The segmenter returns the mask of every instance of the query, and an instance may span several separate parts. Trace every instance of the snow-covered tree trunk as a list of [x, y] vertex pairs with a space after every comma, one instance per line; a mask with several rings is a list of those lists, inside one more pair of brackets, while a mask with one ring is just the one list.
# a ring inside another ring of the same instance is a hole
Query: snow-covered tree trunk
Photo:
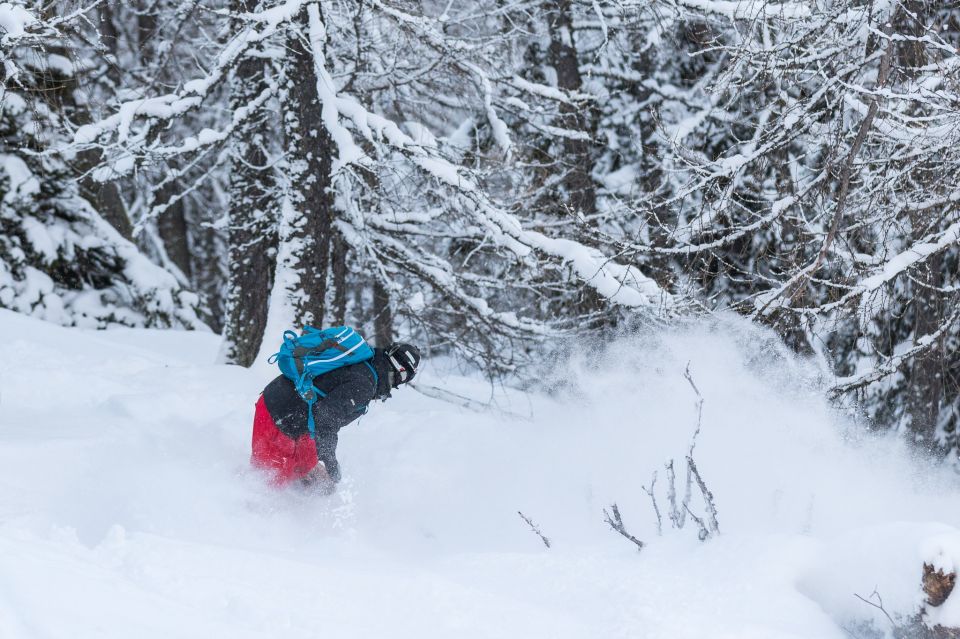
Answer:
[[314, 41], [319, 35], [311, 31], [308, 10], [315, 6], [322, 16], [322, 2], [313, 2], [303, 7], [295, 18], [286, 45], [286, 56], [283, 60], [283, 81], [281, 103], [284, 108], [284, 139], [290, 204], [297, 213], [297, 224], [289, 240], [295, 243], [297, 249], [293, 254], [297, 262], [286, 267], [294, 269], [297, 275], [295, 288], [290, 291], [291, 302], [296, 309], [295, 320], [297, 324], [325, 324], [335, 294], [328, 297], [332, 287], [331, 257], [334, 237], [333, 221], [336, 215], [331, 185], [333, 156], [336, 148], [324, 123], [317, 85], [318, 80], [315, 69], [314, 49], [325, 50], [327, 41]]
[[282, 129], [284, 157], [278, 178], [282, 195], [275, 277], [270, 295], [268, 317], [259, 359], [270, 355], [275, 338], [286, 330], [307, 324], [322, 326], [336, 313], [338, 294], [330, 289], [337, 279], [331, 267], [331, 257], [334, 241], [334, 198], [331, 190], [332, 164], [335, 148], [323, 119], [317, 84], [315, 53], [326, 46], [310, 28], [310, 8], [320, 11], [320, 2], [304, 4], [291, 20], [287, 30], [283, 57], [273, 60], [280, 83], [279, 102], [282, 113]]
[[[268, 320], [270, 292], [274, 284], [278, 245], [279, 203], [275, 196], [275, 180], [268, 159], [268, 149], [271, 124], [265, 113], [246, 122], [241, 133], [232, 140], [229, 191], [229, 217], [228, 244], [229, 248], [226, 319], [225, 324], [225, 360], [244, 366], [252, 365], [260, 350]], [[262, 55], [247, 55], [237, 65], [231, 77], [230, 107], [239, 110], [253, 101], [268, 88], [268, 63]], [[257, 0], [234, 0], [234, 10], [251, 11], [256, 8]]]

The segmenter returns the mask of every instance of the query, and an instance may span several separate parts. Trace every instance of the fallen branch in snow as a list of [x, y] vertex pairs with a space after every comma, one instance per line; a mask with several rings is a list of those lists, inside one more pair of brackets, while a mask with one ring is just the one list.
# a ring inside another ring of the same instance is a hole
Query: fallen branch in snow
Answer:
[[548, 549], [551, 548], [551, 543], [549, 539], [543, 534], [538, 526], [527, 516], [521, 511], [517, 511], [519, 516], [525, 521], [530, 528], [541, 540]]
[[604, 508], [605, 521], [613, 530], [633, 543], [637, 546], [639, 552], [644, 546], [644, 542], [638, 539], [627, 531], [622, 520], [617, 504], [613, 503], [611, 507], [612, 515]]

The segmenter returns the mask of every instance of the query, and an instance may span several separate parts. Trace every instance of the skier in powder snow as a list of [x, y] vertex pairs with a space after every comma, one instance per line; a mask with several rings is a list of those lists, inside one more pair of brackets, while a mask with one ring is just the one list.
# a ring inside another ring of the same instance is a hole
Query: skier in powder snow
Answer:
[[376, 399], [385, 400], [391, 396], [391, 390], [414, 379], [421, 357], [418, 347], [404, 343], [394, 343], [386, 349], [375, 349], [371, 360], [338, 368], [316, 377], [312, 382], [322, 398], [313, 405], [315, 439], [311, 437], [308, 427], [308, 407], [290, 379], [281, 374], [266, 386], [256, 404], [252, 442], [252, 464], [268, 472], [276, 485], [283, 486], [299, 480], [304, 485], [318, 486], [325, 493], [332, 492], [341, 475], [336, 456], [339, 430], [365, 413], [369, 403]]

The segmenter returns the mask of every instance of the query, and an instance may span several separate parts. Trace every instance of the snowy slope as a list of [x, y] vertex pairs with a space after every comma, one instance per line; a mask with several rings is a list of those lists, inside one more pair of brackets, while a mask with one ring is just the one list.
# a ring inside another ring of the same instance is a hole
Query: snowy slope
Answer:
[[[565, 374], [577, 389], [558, 399], [500, 394], [501, 412], [479, 414], [405, 390], [341, 433], [340, 453], [346, 480], [333, 498], [269, 489], [247, 466], [252, 405], [271, 370], [212, 365], [219, 345], [210, 334], [137, 330], [98, 332], [61, 328], [0, 310], [0, 635], [3, 639], [229, 637], [427, 637], [840, 638], [860, 620], [887, 621], [853, 596], [879, 590], [889, 611], [910, 615], [920, 603], [920, 563], [933, 540], [949, 548], [960, 524], [960, 492], [952, 475], [920, 473], [893, 442], [872, 439], [833, 417], [815, 393], [803, 390], [815, 372], [779, 352], [764, 335], [730, 321], [627, 344], [597, 374], [575, 363]], [[722, 536], [700, 544], [692, 527], [656, 534], [654, 510], [642, 488], [658, 468], [660, 507], [665, 509], [663, 462], [684, 456], [696, 421], [692, 392], [682, 375], [688, 361], [705, 399], [703, 430], [696, 447], [698, 464], [717, 500]], [[617, 500], [627, 526], [648, 544], [642, 553], [605, 527], [601, 510]], [[427, 370], [424, 381], [480, 397], [490, 394], [484, 383]], [[519, 508], [535, 520], [554, 544], [548, 551], [515, 513]]]

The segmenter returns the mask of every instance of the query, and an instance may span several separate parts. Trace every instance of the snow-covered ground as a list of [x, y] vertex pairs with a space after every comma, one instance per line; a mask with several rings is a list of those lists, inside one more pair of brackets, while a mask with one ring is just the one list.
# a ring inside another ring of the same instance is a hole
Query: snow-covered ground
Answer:
[[[340, 456], [346, 478], [334, 497], [272, 490], [247, 468], [253, 401], [273, 371], [214, 365], [218, 342], [212, 334], [134, 330], [96, 332], [58, 327], [0, 310], [0, 635], [3, 639], [328, 637], [669, 638], [844, 638], [861, 621], [890, 622], [854, 596], [879, 592], [891, 614], [911, 614], [919, 608], [921, 562], [944, 548], [950, 563], [960, 524], [960, 491], [952, 473], [920, 471], [894, 441], [866, 436], [831, 413], [809, 384], [816, 371], [782, 353], [765, 335], [732, 320], [623, 344], [596, 370], [575, 363], [561, 374], [571, 386], [561, 399], [497, 392], [499, 410], [478, 414], [406, 389], [341, 433]], [[692, 525], [657, 536], [654, 511], [644, 490], [656, 469], [659, 507], [666, 510], [664, 462], [675, 457], [680, 472], [696, 419], [693, 392], [682, 375], [688, 362], [706, 403], [695, 456], [718, 506], [721, 536], [701, 544]], [[441, 373], [427, 366], [423, 381], [482, 399], [491, 392], [483, 382]], [[602, 510], [616, 500], [629, 530], [648, 544], [641, 553], [605, 525]], [[547, 550], [516, 513], [528, 514], [553, 542]]]

